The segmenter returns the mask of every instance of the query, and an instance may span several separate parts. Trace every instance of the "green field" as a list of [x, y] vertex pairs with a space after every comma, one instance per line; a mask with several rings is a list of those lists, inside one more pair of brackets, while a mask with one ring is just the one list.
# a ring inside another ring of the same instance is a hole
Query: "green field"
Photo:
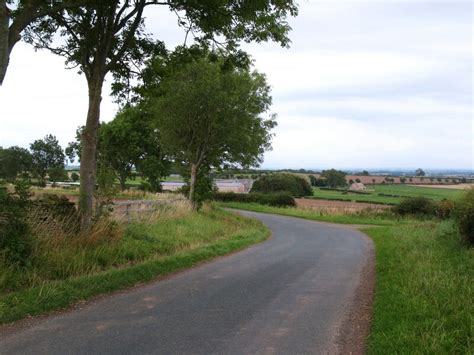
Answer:
[[[348, 192], [328, 190], [322, 190], [318, 188], [313, 189], [314, 193], [313, 198], [332, 200], [340, 200], [358, 202], [362, 202], [386, 204], [397, 204], [404, 198], [423, 196], [438, 201], [444, 199], [455, 199], [461, 194], [462, 190], [425, 187], [414, 186], [410, 185], [370, 185], [367, 186], [369, 194], [357, 194], [352, 192]], [[384, 196], [379, 194], [393, 195], [395, 196]]]

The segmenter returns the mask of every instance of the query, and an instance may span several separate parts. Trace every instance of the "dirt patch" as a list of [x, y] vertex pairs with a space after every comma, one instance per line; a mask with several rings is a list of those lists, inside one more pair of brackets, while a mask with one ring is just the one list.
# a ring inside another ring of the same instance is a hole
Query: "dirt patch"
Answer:
[[299, 198], [301, 199], [296, 199], [297, 207], [305, 208], [322, 209], [338, 209], [345, 210], [358, 211], [366, 209], [386, 209], [391, 207], [386, 205], [357, 202], [345, 201], [337, 201], [318, 199], [309, 199]]

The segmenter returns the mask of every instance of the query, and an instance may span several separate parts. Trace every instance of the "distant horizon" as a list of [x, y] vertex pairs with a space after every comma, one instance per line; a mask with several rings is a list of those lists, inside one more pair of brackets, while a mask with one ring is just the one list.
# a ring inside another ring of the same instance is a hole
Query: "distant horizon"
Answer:
[[[418, 167], [414, 168], [408, 167], [399, 168], [395, 167], [387, 168], [380, 168], [346, 167], [345, 168], [337, 167], [315, 168], [315, 167], [310, 168], [306, 167], [296, 167], [298, 168], [286, 167], [281, 168], [279, 167], [259, 167], [255, 168], [241, 169], [244, 170], [272, 170], [276, 171], [281, 170], [299, 170], [303, 169], [307, 171], [321, 171], [330, 169], [334, 169], [343, 171], [358, 172], [366, 171], [370, 173], [385, 172], [401, 172], [405, 173], [410, 172], [415, 172], [416, 169], [420, 168], [427, 172], [451, 172], [474, 173], [474, 169], [470, 168], [428, 168]], [[66, 168], [78, 168], [81, 166], [78, 164], [66, 164]]]

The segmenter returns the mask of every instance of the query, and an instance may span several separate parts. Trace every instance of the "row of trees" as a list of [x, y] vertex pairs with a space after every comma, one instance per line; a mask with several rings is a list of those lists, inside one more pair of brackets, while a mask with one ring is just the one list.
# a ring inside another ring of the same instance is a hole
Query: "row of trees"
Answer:
[[53, 182], [64, 180], [67, 176], [64, 168], [65, 160], [65, 154], [58, 141], [54, 135], [46, 135], [43, 139], [39, 139], [30, 144], [30, 150], [16, 146], [5, 148], [0, 147], [0, 178], [13, 182], [19, 177], [27, 178], [31, 176], [37, 178], [40, 185], [44, 185], [47, 177]]
[[[251, 69], [249, 64], [229, 65], [227, 58], [201, 45], [195, 45], [188, 48], [179, 46], [175, 51], [154, 58], [145, 69], [146, 76], [141, 84], [134, 89], [134, 105], [127, 105], [110, 123], [102, 123], [98, 131], [98, 141], [97, 160], [100, 167], [109, 168], [115, 172], [122, 188], [134, 169], [148, 179], [151, 189], [158, 190], [161, 177], [168, 175], [171, 165], [177, 167], [189, 183], [189, 197], [197, 207], [206, 189], [197, 192], [197, 186], [213, 187], [208, 180], [211, 169], [221, 168], [231, 164], [245, 167], [258, 165], [262, 160], [263, 152], [270, 148], [271, 130], [275, 125], [274, 115], [262, 115], [269, 110], [271, 102], [270, 90], [263, 75]], [[84, 128], [78, 130], [76, 141], [69, 144], [67, 151], [72, 160], [76, 154], [82, 160], [81, 134]]]
[[[93, 213], [93, 201], [97, 168], [96, 161], [102, 87], [107, 74], [112, 74], [114, 79], [113, 90], [119, 100], [128, 100], [131, 80], [135, 75], [140, 75], [143, 64], [162, 53], [165, 47], [163, 42], [151, 38], [147, 33], [144, 23], [144, 11], [147, 6], [165, 6], [178, 16], [178, 25], [182, 27], [186, 35], [191, 34], [195, 36], [194, 40], [199, 43], [212, 43], [227, 53], [231, 61], [248, 61], [247, 56], [239, 50], [239, 41], [262, 41], [273, 40], [284, 46], [289, 45], [287, 16], [297, 15], [297, 7], [294, 1], [262, 1], [244, 0], [198, 1], [110, 0], [99, 1], [81, 0], [44, 1], [38, 0], [0, 0], [0, 83], [3, 82], [13, 47], [22, 38], [39, 49], [45, 49], [64, 57], [68, 68], [74, 68], [85, 75], [88, 87], [89, 106], [85, 125], [81, 132], [81, 191], [79, 205], [83, 228], [90, 225]], [[161, 100], [161, 110], [166, 110], [167, 104]], [[198, 161], [205, 161], [198, 157], [193, 164], [196, 168]]]

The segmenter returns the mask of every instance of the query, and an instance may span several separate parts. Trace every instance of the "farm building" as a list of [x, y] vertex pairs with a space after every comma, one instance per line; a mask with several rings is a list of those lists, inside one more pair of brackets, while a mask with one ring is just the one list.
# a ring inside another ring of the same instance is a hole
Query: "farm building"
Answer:
[[365, 191], [367, 190], [366, 186], [362, 183], [357, 183], [357, 182], [350, 185], [349, 190], [356, 191]]
[[161, 185], [163, 191], [176, 191], [184, 186], [186, 184], [183, 182], [162, 182]]
[[[232, 180], [219, 180], [214, 182], [219, 192], [227, 192], [244, 193], [250, 191], [247, 189], [245, 184], [238, 181]], [[162, 182], [161, 184], [163, 191], [175, 191], [179, 189], [186, 184], [183, 182]]]

